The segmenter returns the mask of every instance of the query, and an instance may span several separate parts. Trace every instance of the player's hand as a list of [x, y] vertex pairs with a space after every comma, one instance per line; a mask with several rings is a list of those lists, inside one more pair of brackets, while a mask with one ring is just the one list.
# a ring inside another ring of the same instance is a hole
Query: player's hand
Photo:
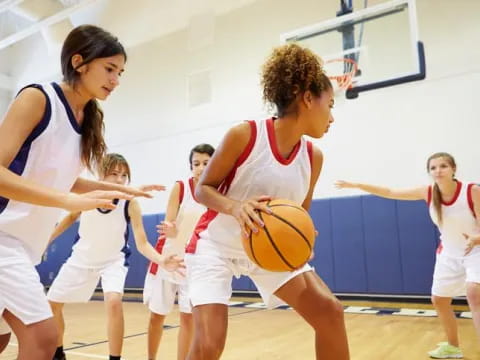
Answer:
[[356, 184], [342, 180], [338, 180], [334, 182], [334, 186], [338, 189], [351, 188], [355, 188], [356, 186]]
[[177, 236], [178, 232], [175, 221], [171, 222], [166, 221], [162, 221], [161, 224], [160, 224], [156, 226], [157, 230], [157, 232], [160, 236], [165, 235], [166, 237], [173, 238]]
[[112, 191], [97, 190], [81, 194], [69, 193], [64, 197], [62, 209], [72, 212], [78, 212], [95, 209], [96, 208], [110, 209], [114, 210], [116, 206], [113, 202], [114, 199], [122, 199], [131, 200], [133, 196], [127, 193], [119, 191]]
[[242, 232], [243, 237], [248, 237], [249, 232], [252, 231], [256, 234], [258, 231], [258, 227], [263, 227], [264, 225], [259, 216], [258, 211], [261, 211], [270, 214], [273, 212], [271, 210], [266, 204], [267, 201], [271, 200], [271, 198], [267, 196], [261, 196], [239, 202], [236, 202], [232, 210], [231, 216], [234, 216], [240, 225]]
[[163, 260], [158, 264], [167, 271], [172, 272], [178, 273], [180, 276], [185, 277], [186, 265], [185, 267], [184, 260], [176, 255], [171, 255], [163, 258]]
[[474, 247], [480, 244], [480, 237], [478, 236], [476, 237], [463, 233], [463, 235], [467, 241], [467, 245], [466, 246], [464, 255], [468, 255], [472, 250]]
[[138, 191], [139, 190], [143, 192], [158, 191], [163, 191], [167, 188], [163, 185], [155, 184], [150, 184], [148, 185], [142, 185], [138, 187]]

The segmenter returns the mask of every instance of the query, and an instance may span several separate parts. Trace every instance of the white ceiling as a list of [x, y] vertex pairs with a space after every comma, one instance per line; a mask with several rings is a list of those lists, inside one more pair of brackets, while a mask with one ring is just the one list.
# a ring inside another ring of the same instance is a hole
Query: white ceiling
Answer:
[[20, 61], [20, 57], [28, 57], [34, 47], [43, 41], [46, 47], [59, 46], [70, 29], [78, 25], [87, 23], [96, 24], [105, 28], [118, 36], [126, 47], [132, 47], [186, 27], [187, 27], [192, 16], [207, 13], [220, 15], [258, 0], [0, 0], [0, 88], [6, 88], [10, 78], [12, 82], [15, 77], [22, 70], [18, 68], [24, 64], [26, 60]]

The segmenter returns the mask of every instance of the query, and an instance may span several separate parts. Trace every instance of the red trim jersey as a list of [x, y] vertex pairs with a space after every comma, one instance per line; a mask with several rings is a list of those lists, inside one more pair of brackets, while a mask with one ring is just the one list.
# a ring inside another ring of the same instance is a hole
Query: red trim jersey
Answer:
[[[303, 204], [309, 190], [311, 173], [312, 144], [303, 138], [295, 145], [288, 158], [284, 158], [279, 152], [275, 136], [274, 125], [275, 119], [269, 119], [264, 121], [249, 121], [251, 132], [250, 140], [248, 144], [231, 171], [218, 188], [221, 193], [233, 199], [240, 201], [264, 195], [274, 198], [284, 198]], [[241, 229], [236, 219], [232, 216], [214, 211], [209, 209], [202, 217], [198, 223], [186, 249], [186, 253], [207, 253], [230, 258], [246, 258], [241, 242]]]

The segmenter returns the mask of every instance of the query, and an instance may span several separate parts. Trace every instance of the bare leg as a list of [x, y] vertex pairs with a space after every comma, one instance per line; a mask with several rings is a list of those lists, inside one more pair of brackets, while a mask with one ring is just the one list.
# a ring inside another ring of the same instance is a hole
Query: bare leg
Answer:
[[192, 313], [193, 317], [194, 331], [193, 341], [186, 360], [218, 360], [222, 353], [225, 345], [228, 323], [228, 309], [227, 305], [219, 304], [207, 304], [194, 307]]
[[3, 351], [7, 346], [9, 342], [11, 337], [11, 333], [6, 333], [8, 334], [1, 334], [0, 337], [0, 355]]
[[435, 308], [442, 326], [447, 338], [448, 343], [458, 348], [459, 344], [456, 318], [452, 306], [451, 307], [452, 298], [448, 297], [441, 297], [432, 295], [432, 303]]
[[5, 310], [3, 316], [18, 339], [19, 351], [17, 360], [51, 360], [55, 352], [57, 337], [57, 331], [55, 322], [53, 318], [47, 319], [27, 326], [18, 318], [7, 310]]
[[321, 279], [312, 271], [308, 271], [300, 274], [283, 285], [275, 294], [284, 301], [291, 306], [312, 326], [315, 331], [315, 339], [316, 359], [327, 360], [349, 360], [349, 352], [348, 343], [344, 321], [343, 307]]
[[58, 335], [57, 340], [57, 347], [62, 346], [63, 346], [63, 340], [65, 328], [65, 323], [63, 315], [63, 309], [64, 305], [65, 304], [51, 301], [49, 301], [54, 317], [54, 318], [57, 328]]
[[467, 283], [467, 298], [470, 309], [472, 313], [473, 320], [477, 335], [477, 336], [480, 341], [480, 283]]
[[192, 341], [193, 335], [193, 317], [191, 313], [186, 313], [180, 312], [180, 327], [178, 335], [177, 356], [177, 360], [185, 360], [187, 357], [188, 351], [190, 347]]
[[122, 299], [122, 294], [114, 292], [105, 293], [105, 302], [107, 310], [108, 322], [108, 333], [109, 347], [110, 355], [115, 356], [121, 356], [122, 348], [123, 344], [124, 330], [124, 321]]
[[150, 318], [148, 330], [148, 360], [155, 360], [156, 358], [159, 346], [163, 333], [163, 328], [165, 317], [165, 315], [157, 314], [151, 311]]

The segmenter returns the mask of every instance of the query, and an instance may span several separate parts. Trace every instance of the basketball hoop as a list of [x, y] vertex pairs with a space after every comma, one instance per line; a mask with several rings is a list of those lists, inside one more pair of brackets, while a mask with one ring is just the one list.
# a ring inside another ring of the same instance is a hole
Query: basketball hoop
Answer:
[[[357, 63], [353, 60], [349, 58], [341, 58], [337, 59], [332, 59], [325, 62], [324, 64], [328, 78], [334, 82], [334, 88], [335, 92], [340, 91], [345, 91], [352, 88], [353, 80], [354, 77], [357, 73], [358, 68]], [[336, 73], [341, 75], [330, 75], [331, 73], [335, 74]]]

